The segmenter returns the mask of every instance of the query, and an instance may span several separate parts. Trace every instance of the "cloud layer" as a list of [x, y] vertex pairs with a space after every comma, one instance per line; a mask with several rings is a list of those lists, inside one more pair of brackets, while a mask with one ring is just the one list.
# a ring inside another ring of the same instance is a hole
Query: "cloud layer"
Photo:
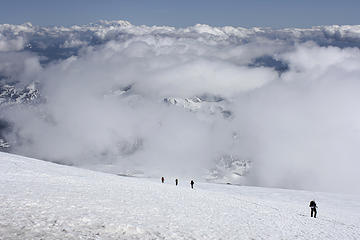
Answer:
[[252, 162], [251, 173], [240, 181], [247, 184], [318, 190], [355, 192], [355, 184], [360, 180], [356, 170], [359, 166], [360, 115], [355, 106], [359, 102], [360, 50], [360, 31], [358, 26], [331, 26], [308, 29], [287, 29], [277, 30], [257, 28], [250, 29], [230, 27], [218, 28], [202, 25], [181, 29], [166, 27], [133, 26], [126, 21], [94, 23], [84, 26], [42, 28], [30, 25], [0, 25], [0, 77], [2, 84], [14, 84], [21, 89], [35, 82], [44, 100], [36, 104], [1, 105], [0, 117], [11, 124], [11, 131], [7, 131], [5, 138], [11, 145], [14, 152], [62, 163], [82, 166], [115, 173], [143, 174], [152, 176], [167, 175], [197, 176], [201, 180], [222, 156], [229, 155]]

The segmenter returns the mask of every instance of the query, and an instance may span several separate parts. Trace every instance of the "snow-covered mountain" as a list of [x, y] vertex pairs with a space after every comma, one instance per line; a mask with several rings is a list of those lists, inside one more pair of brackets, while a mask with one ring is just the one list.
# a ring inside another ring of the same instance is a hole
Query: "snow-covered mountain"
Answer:
[[22, 89], [16, 88], [15, 86], [7, 85], [0, 86], [0, 107], [3, 107], [7, 105], [20, 104], [35, 104], [41, 101], [40, 94], [38, 88], [37, 90], [34, 83]]
[[185, 98], [185, 99], [173, 97], [166, 97], [168, 98], [164, 98], [164, 102], [168, 104], [176, 105], [193, 112], [200, 112], [207, 115], [219, 115], [226, 119], [231, 117], [232, 116], [232, 112], [231, 111], [226, 109], [225, 106], [227, 104], [225, 100], [220, 98], [221, 99], [215, 99], [215, 100], [204, 98], [195, 97], [191, 98]]
[[[7, 84], [0, 86], [0, 111], [9, 108], [13, 107], [17, 105], [25, 105], [37, 107], [36, 105], [45, 100], [41, 96], [39, 91], [40, 90], [36, 89], [34, 82], [28, 86], [24, 88], [18, 88], [12, 85], [7, 85]], [[11, 146], [2, 135], [3, 135], [3, 132], [9, 131], [9, 123], [3, 122], [0, 126], [0, 150], [4, 151], [8, 151]]]
[[242, 159], [237, 156], [229, 155], [223, 155], [219, 157], [215, 163], [214, 167], [209, 170], [209, 174], [204, 178], [210, 182], [217, 182], [226, 183], [241, 184], [245, 182], [244, 178], [245, 179], [251, 170], [251, 164], [252, 164], [251, 160], [246, 159]]
[[[165, 176], [165, 184], [161, 184], [159, 179], [136, 178], [124, 177], [61, 165], [4, 153], [0, 153], [0, 239], [7, 240], [34, 239], [140, 239], [195, 239], [199, 240], [224, 239], [291, 239], [295, 240], [306, 239], [360, 239], [360, 215], [359, 196], [290, 190], [202, 183], [195, 179], [194, 189], [190, 189], [190, 179], [179, 179], [179, 186], [175, 186], [175, 176]], [[311, 218], [308, 204], [313, 198], [318, 204], [318, 218]]]

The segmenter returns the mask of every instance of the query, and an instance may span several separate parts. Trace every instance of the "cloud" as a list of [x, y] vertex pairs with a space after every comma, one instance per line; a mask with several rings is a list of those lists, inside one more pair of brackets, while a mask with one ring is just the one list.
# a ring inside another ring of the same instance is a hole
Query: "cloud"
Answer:
[[[318, 190], [354, 192], [356, 182], [360, 180], [355, 170], [360, 164], [356, 159], [360, 153], [356, 146], [359, 141], [360, 120], [354, 104], [359, 101], [359, 48], [352, 46], [359, 42], [358, 27], [340, 26], [316, 27], [309, 29], [289, 29], [275, 30], [263, 28], [248, 29], [229, 27], [217, 28], [205, 25], [183, 28], [136, 26], [122, 22], [103, 22], [84, 26], [41, 28], [31, 25], [13, 26], [11, 32], [26, 39], [33, 46], [23, 51], [16, 49], [0, 54], [0, 74], [7, 79], [15, 79], [24, 86], [35, 81], [46, 101], [34, 106], [22, 105], [1, 108], [1, 117], [12, 124], [12, 131], [5, 135], [14, 152], [58, 162], [116, 173], [143, 173], [150, 176], [167, 175], [197, 176], [202, 179], [222, 156], [230, 155], [237, 159], [252, 160], [253, 166], [244, 183], [261, 186], [285, 187]], [[40, 55], [46, 55], [50, 61], [42, 64]], [[172, 104], [165, 100], [170, 98], [180, 104]]]
[[355, 109], [356, 102], [360, 100], [357, 92], [359, 88], [359, 67], [360, 53], [358, 48], [350, 48], [340, 49], [336, 47], [320, 47], [312, 43], [297, 46], [295, 51], [285, 53], [280, 57], [289, 63], [290, 68], [288, 72], [282, 74], [280, 81], [263, 87], [245, 98], [238, 99], [239, 115], [247, 116], [239, 122], [244, 124], [243, 128], [247, 128], [244, 140], [254, 139], [256, 152], [251, 153], [256, 158], [253, 180], [261, 184], [276, 186], [281, 185], [296, 188], [347, 191], [352, 192], [359, 179], [354, 170], [360, 165], [357, 157], [360, 153], [355, 145], [359, 140], [360, 116]]
[[33, 54], [25, 52], [0, 52], [0, 79], [5, 83], [16, 83], [22, 86], [28, 85], [36, 80], [37, 75], [42, 69], [40, 64], [39, 57]]
[[13, 51], [22, 50], [24, 47], [24, 43], [25, 43], [23, 38], [19, 37], [18, 37], [14, 39], [8, 39], [6, 38], [0, 34], [0, 52]]

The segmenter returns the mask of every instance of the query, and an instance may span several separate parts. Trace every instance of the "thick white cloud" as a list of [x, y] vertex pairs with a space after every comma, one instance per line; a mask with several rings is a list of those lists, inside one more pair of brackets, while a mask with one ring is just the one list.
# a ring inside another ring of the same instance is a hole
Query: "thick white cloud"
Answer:
[[0, 33], [0, 52], [13, 51], [22, 50], [24, 47], [24, 43], [25, 43], [23, 38], [22, 37], [18, 37], [14, 39], [8, 39], [3, 36]]
[[[257, 28], [249, 29], [229, 27], [218, 28], [202, 25], [185, 28], [134, 26], [127, 22], [103, 22], [85, 26], [42, 28], [26, 25], [28, 30], [12, 31], [45, 50], [54, 41], [49, 35], [54, 34], [60, 38], [59, 48], [65, 52], [66, 48], [81, 47], [74, 56], [39, 66], [39, 57], [23, 52], [8, 52], [0, 55], [0, 73], [7, 78], [14, 78], [21, 82], [37, 81], [46, 101], [36, 107], [21, 106], [3, 109], [0, 116], [13, 123], [13, 131], [5, 137], [13, 144], [13, 151], [50, 160], [118, 173], [141, 171], [148, 175], [187, 175], [203, 177], [206, 171], [214, 165], [214, 161], [225, 154], [231, 154], [241, 159], [253, 160], [254, 166], [247, 180], [248, 184], [353, 192], [355, 184], [360, 180], [355, 170], [359, 167], [357, 143], [360, 139], [360, 115], [356, 109], [356, 104], [359, 100], [360, 52], [358, 47], [345, 47], [350, 40], [354, 43], [359, 40], [358, 27], [339, 26], [276, 30]], [[163, 99], [170, 97], [185, 99], [204, 96], [224, 100], [216, 103], [206, 102], [208, 109], [195, 111], [168, 104]], [[282, 71], [277, 71], [274, 63], [288, 66]], [[36, 43], [31, 36], [47, 35]], [[232, 117], [224, 117], [216, 112], [227, 111]]]
[[0, 52], [0, 79], [1, 77], [5, 78], [5, 82], [18, 82], [20, 86], [24, 86], [36, 81], [37, 75], [42, 69], [39, 61], [39, 57], [35, 55], [29, 53], [23, 52]]

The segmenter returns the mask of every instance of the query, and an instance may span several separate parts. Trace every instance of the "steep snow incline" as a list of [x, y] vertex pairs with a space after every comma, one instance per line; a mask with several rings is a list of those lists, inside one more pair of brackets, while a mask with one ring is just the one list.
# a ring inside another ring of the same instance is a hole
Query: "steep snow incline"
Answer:
[[[189, 180], [180, 179], [180, 185], [176, 187], [173, 183], [162, 184], [152, 179], [129, 178], [70, 167], [4, 153], [0, 153], [0, 240], [19, 239], [190, 239], [360, 239], [360, 196], [353, 196], [288, 190], [195, 183], [195, 189], [190, 189], [188, 185]], [[308, 202], [314, 197], [319, 206], [318, 219], [309, 218]]]

